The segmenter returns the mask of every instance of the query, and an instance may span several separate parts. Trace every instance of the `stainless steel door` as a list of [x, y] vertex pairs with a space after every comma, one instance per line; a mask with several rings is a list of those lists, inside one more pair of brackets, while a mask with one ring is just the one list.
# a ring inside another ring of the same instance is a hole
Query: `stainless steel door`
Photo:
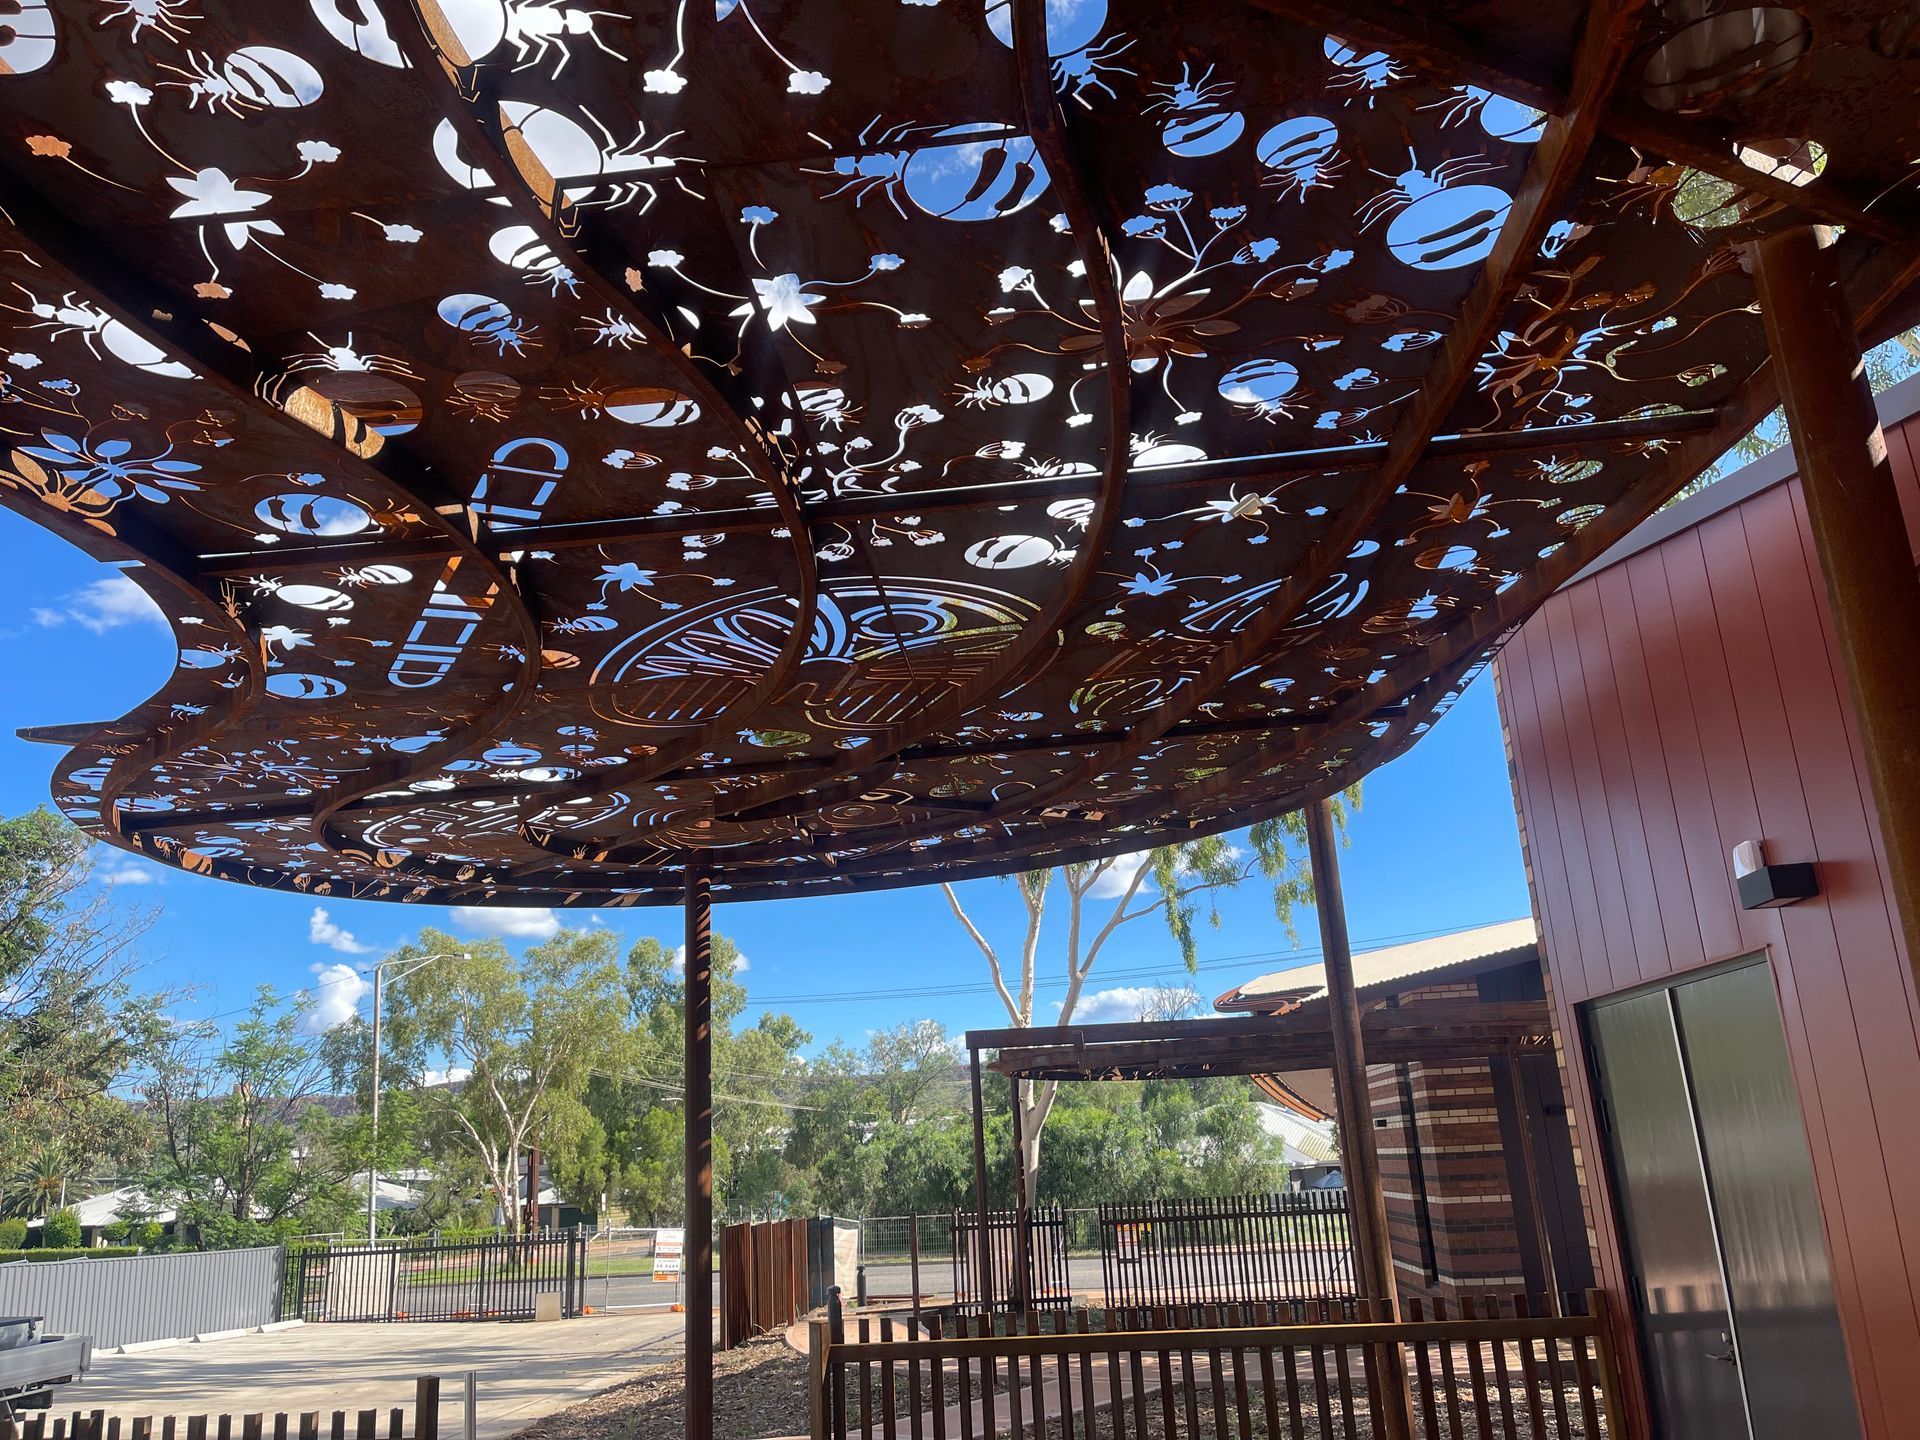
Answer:
[[1828, 1252], [1814, 1185], [1814, 1176], [1770, 971], [1763, 961], [1676, 987], [1674, 994], [1724, 1268], [1734, 1316], [1740, 1364], [1755, 1440], [1857, 1440], [1857, 1417], [1833, 1295]]
[[1669, 993], [1661, 991], [1594, 1007], [1588, 1030], [1602, 1080], [1616, 1187], [1635, 1283], [1657, 1427], [1665, 1440], [1751, 1440], [1731, 1339], [1732, 1325], [1700, 1153]]
[[1667, 1440], [1858, 1440], [1857, 1415], [1835, 1307], [1810, 1158], [1769, 967], [1761, 957], [1666, 989], [1599, 1004], [1590, 1011], [1589, 1032], [1608, 1118], [1609, 1144], [1654, 1385], [1656, 1421]]

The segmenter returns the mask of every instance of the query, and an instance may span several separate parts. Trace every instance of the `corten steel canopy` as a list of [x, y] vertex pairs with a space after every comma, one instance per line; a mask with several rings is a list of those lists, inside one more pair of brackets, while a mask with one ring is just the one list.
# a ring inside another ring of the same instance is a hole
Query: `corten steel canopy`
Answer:
[[16, 1], [0, 19], [0, 163], [9, 172], [0, 258], [2, 501], [127, 572], [171, 617], [181, 662], [162, 692], [117, 722], [43, 733], [73, 747], [54, 780], [59, 805], [97, 835], [187, 869], [270, 887], [363, 898], [599, 905], [678, 902], [690, 862], [712, 870], [716, 899], [855, 889], [1021, 868], [1238, 826], [1339, 788], [1417, 739], [1504, 632], [1774, 404], [1744, 242], [1809, 218], [1842, 224], [1850, 304], [1870, 328], [1911, 279], [1920, 17], [1909, 0], [1744, 7], [1719, 0], [1170, 3], [985, 0], [613, 4], [608, 0]]

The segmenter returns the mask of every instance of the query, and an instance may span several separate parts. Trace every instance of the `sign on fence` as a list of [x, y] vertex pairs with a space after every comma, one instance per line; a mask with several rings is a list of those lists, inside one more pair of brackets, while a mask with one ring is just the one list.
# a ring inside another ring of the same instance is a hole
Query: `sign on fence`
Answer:
[[685, 1242], [685, 1232], [683, 1228], [663, 1228], [656, 1231], [652, 1276], [652, 1280], [657, 1283], [676, 1283], [681, 1279]]

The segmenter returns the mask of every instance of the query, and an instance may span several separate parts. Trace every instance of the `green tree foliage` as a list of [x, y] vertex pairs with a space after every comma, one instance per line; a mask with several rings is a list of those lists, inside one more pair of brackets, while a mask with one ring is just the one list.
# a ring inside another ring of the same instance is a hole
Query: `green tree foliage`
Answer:
[[50, 1212], [43, 1221], [42, 1246], [51, 1249], [74, 1249], [80, 1246], [82, 1239], [82, 1229], [78, 1216], [72, 1209], [62, 1208]]
[[559, 1156], [583, 1148], [594, 1119], [586, 1102], [589, 1084], [599, 1070], [621, 1071], [630, 1041], [616, 938], [606, 930], [562, 931], [516, 958], [498, 941], [472, 942], [463, 950], [450, 936], [430, 929], [388, 958], [395, 979], [387, 990], [390, 1055], [417, 1098], [437, 1155], [461, 1154], [481, 1173], [515, 1234], [521, 1226], [522, 1156], [537, 1141]]
[[[1198, 940], [1194, 926], [1204, 904], [1211, 924], [1219, 925], [1218, 897], [1257, 870], [1270, 882], [1276, 917], [1296, 941], [1295, 911], [1313, 901], [1304, 814], [1294, 813], [1258, 824], [1249, 834], [1255, 857], [1248, 863], [1225, 836], [1213, 836], [1133, 855], [1117, 856], [1014, 876], [1027, 912], [1016, 973], [965, 911], [952, 884], [942, 884], [953, 914], [985, 957], [991, 977], [1012, 1027], [1036, 1025], [1035, 1003], [1046, 910], [1057, 879], [1066, 903], [1063, 965], [1064, 993], [1055, 1020], [1063, 1025], [1073, 1018], [1088, 979], [1105, 944], [1119, 927], [1159, 912], [1190, 974], [1198, 967]], [[1060, 1085], [1056, 1080], [1018, 1080], [1015, 1102], [1021, 1109], [1022, 1166], [1030, 1202], [1040, 1196], [1042, 1141]], [[1336, 824], [1344, 842], [1347, 814], [1360, 803], [1357, 784], [1334, 799]]]
[[11, 1251], [23, 1248], [29, 1231], [28, 1222], [22, 1217], [9, 1217], [0, 1221], [0, 1251]]
[[57, 1165], [79, 1172], [135, 1157], [144, 1139], [140, 1116], [113, 1092], [160, 1029], [159, 998], [134, 993], [135, 945], [152, 918], [118, 905], [109, 889], [93, 882], [92, 843], [69, 823], [43, 808], [0, 822], [0, 1177], [57, 1155]]
[[330, 1093], [330, 1073], [323, 1046], [301, 1030], [299, 1006], [262, 986], [248, 1012], [223, 1040], [208, 1026], [179, 1026], [154, 1056], [141, 1090], [158, 1132], [144, 1191], [177, 1209], [174, 1243], [208, 1249], [263, 1243], [295, 1233], [339, 1230], [356, 1207], [350, 1184], [356, 1158], [320, 1102]]

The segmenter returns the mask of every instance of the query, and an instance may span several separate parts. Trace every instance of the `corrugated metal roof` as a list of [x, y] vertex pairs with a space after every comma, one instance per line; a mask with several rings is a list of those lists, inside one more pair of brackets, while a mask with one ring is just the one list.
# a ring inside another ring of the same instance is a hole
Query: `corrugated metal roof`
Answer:
[[1281, 1106], [1265, 1102], [1255, 1102], [1263, 1129], [1268, 1135], [1281, 1140], [1287, 1163], [1296, 1166], [1332, 1165], [1339, 1161], [1333, 1123], [1311, 1121]]
[[[1353, 964], [1356, 987], [1362, 989], [1486, 957], [1537, 947], [1538, 935], [1532, 918], [1522, 918], [1354, 955]], [[1233, 989], [1216, 1002], [1216, 1008], [1235, 1011], [1271, 1009], [1276, 1001], [1307, 1001], [1325, 994], [1325, 972], [1322, 964], [1308, 964], [1264, 974]]]

